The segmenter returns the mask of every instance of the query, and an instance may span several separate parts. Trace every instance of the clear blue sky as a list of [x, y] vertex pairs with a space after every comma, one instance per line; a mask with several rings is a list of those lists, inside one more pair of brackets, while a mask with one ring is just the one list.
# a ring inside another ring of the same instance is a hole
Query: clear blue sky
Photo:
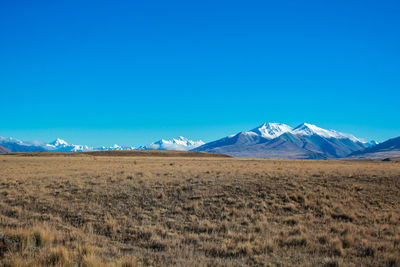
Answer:
[[264, 122], [282, 122], [294, 126], [303, 122], [354, 134], [359, 137], [381, 141], [400, 134], [400, 1], [394, 1], [187, 1], [19, 1], [5, 0], [0, 2], [0, 136], [12, 136], [20, 139], [50, 141], [59, 136], [72, 143], [94, 145], [112, 144], [137, 145], [181, 135], [194, 139], [209, 141], [243, 130], [251, 129]]

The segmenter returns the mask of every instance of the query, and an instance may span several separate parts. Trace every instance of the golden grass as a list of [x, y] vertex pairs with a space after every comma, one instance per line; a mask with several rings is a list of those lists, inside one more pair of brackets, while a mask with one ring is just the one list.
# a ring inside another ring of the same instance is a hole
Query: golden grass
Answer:
[[187, 266], [277, 266], [301, 265], [312, 266], [400, 266], [400, 164], [396, 162], [352, 161], [255, 160], [251, 159], [178, 157], [113, 157], [89, 155], [69, 156], [47, 156], [43, 154], [39, 157], [8, 155], [0, 156], [0, 266], [158, 266], [162, 265]]

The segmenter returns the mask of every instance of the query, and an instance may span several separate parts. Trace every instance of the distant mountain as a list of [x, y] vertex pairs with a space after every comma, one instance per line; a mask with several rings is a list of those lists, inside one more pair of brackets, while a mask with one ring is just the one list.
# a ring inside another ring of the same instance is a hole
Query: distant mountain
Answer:
[[182, 136], [168, 140], [162, 139], [156, 142], [136, 148], [132, 146], [122, 146], [118, 145], [108, 146], [103, 146], [95, 148], [84, 145], [80, 145], [70, 144], [64, 140], [59, 138], [50, 143], [46, 143], [39, 141], [21, 141], [17, 139], [11, 138], [0, 137], [0, 145], [12, 152], [73, 152], [96, 151], [121, 150], [168, 150], [199, 151], [225, 154], [236, 157], [267, 158], [321, 159], [345, 157], [355, 152], [377, 144], [376, 142], [372, 141], [367, 142], [352, 135], [338, 132], [333, 130], [327, 130], [311, 124], [304, 123], [294, 128], [288, 125], [280, 123], [265, 123], [249, 131], [240, 132], [206, 144], [202, 140], [196, 141], [190, 140]]
[[137, 149], [133, 146], [120, 146], [116, 144], [115, 145], [106, 147], [107, 146], [104, 146], [97, 148], [92, 149], [95, 151], [107, 151], [124, 150], [135, 150]]
[[138, 147], [137, 149], [140, 150], [178, 150], [187, 151], [195, 148], [205, 144], [202, 140], [196, 141], [190, 140], [184, 137], [180, 136], [181, 137], [170, 139], [172, 140], [166, 140], [162, 139], [156, 142], [152, 143], [148, 145]]
[[87, 146], [88, 145], [75, 145], [67, 143], [66, 141], [59, 138], [56, 139], [56, 140], [48, 144], [46, 144], [45, 148], [50, 151], [55, 152], [75, 152], [96, 151], [102, 151], [123, 150], [133, 150], [136, 148], [132, 146], [121, 146], [116, 144], [112, 146], [103, 146], [95, 148]]
[[42, 152], [47, 151], [46, 149], [31, 142], [24, 142], [20, 140], [16, 139], [9, 137], [11, 138], [0, 137], [0, 145], [6, 148], [12, 152]]
[[0, 137], [0, 145], [8, 149], [12, 152], [76, 152], [89, 151], [93, 149], [87, 146], [77, 145], [68, 144], [67, 142], [63, 140], [58, 138], [54, 141], [50, 143], [46, 143], [39, 141], [22, 141], [17, 139], [11, 138]]
[[4, 147], [0, 145], [0, 154], [4, 154], [12, 152], [11, 151]]
[[103, 146], [95, 148], [84, 145], [78, 145], [70, 144], [64, 140], [59, 138], [50, 143], [46, 143], [39, 141], [21, 141], [17, 139], [11, 138], [0, 137], [0, 145], [6, 148], [12, 152], [74, 152], [97, 151], [126, 150], [190, 150], [204, 144], [204, 141], [193, 141], [183, 137], [175, 138], [171, 140], [165, 140], [163, 139], [151, 144], [137, 148], [133, 146], [121, 146], [116, 144], [112, 146]]
[[48, 144], [44, 144], [41, 146], [47, 150], [47, 151], [56, 152], [78, 152], [89, 151], [93, 150], [93, 149], [85, 145], [76, 145], [67, 143], [65, 140], [58, 138], [56, 140]]
[[355, 151], [368, 147], [370, 143], [349, 134], [342, 133], [332, 130], [326, 130], [311, 124], [305, 123], [293, 128], [285, 124], [277, 123], [266, 123], [254, 129], [238, 133], [203, 145], [192, 150], [197, 151], [222, 153], [236, 157], [273, 158], [321, 159], [344, 157]]
[[386, 141], [376, 145], [357, 151], [350, 154], [349, 157], [354, 158], [383, 158], [396, 157], [400, 157], [400, 137], [390, 139]]

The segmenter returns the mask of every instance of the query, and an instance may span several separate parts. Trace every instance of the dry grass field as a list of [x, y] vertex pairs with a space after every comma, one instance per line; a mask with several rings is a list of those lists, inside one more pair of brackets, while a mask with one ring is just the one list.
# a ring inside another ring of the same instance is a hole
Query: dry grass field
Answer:
[[0, 155], [0, 266], [235, 266], [400, 266], [400, 162], [354, 161], [272, 160], [194, 157], [180, 157], [108, 156], [104, 154], [48, 155], [39, 156], [17, 155]]

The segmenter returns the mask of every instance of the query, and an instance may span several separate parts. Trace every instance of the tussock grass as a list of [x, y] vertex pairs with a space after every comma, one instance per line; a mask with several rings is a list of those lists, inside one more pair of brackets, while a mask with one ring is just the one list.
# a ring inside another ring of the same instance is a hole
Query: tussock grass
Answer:
[[91, 155], [57, 156], [40, 154], [40, 157], [21, 155], [0, 155], [0, 266], [160, 266], [164, 265], [185, 266], [266, 266], [270, 265], [323, 266], [400, 266], [400, 166], [399, 162], [359, 161], [339, 161], [265, 160], [195, 157], [156, 157]]

